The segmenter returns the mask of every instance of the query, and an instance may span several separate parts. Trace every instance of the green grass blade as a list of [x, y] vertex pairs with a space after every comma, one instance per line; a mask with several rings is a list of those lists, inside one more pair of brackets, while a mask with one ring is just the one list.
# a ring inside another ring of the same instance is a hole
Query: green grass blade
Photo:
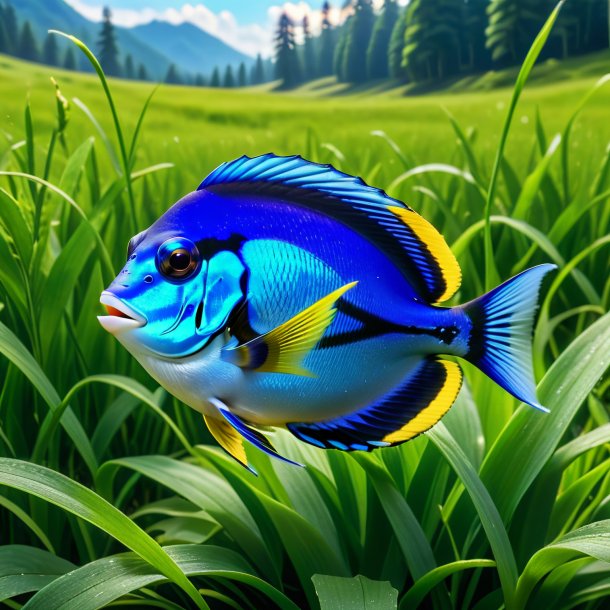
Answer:
[[491, 290], [498, 282], [499, 278], [494, 260], [491, 230], [491, 213], [495, 198], [499, 171], [501, 166], [505, 147], [516, 107], [524, 87], [531, 71], [550, 34], [552, 28], [563, 4], [563, 0], [561, 0], [554, 9], [534, 41], [528, 52], [517, 77], [502, 130], [487, 192], [484, 214], [485, 228], [484, 237], [485, 273], [485, 286], [487, 291]]
[[75, 569], [75, 565], [51, 552], [34, 547], [14, 544], [0, 546], [0, 602], [25, 593], [39, 590], [60, 576]]
[[411, 610], [417, 608], [434, 587], [445, 579], [453, 574], [469, 569], [474, 569], [492, 567], [496, 566], [495, 561], [487, 559], [472, 559], [470, 560], [461, 560], [442, 565], [436, 568], [417, 580], [404, 595], [400, 601], [399, 610]]
[[[93, 610], [110, 604], [127, 594], [166, 581], [165, 576], [133, 553], [123, 553], [94, 561], [58, 579], [40, 591], [24, 606], [24, 610]], [[250, 566], [235, 552], [221, 547], [209, 545], [174, 545], [163, 547], [169, 558], [189, 577], [203, 576], [209, 579], [219, 579], [220, 583], [225, 579], [254, 588], [259, 591], [283, 610], [298, 610], [296, 605], [282, 593], [258, 577]]]
[[515, 597], [517, 610], [524, 608], [531, 593], [538, 582], [553, 569], [575, 557], [584, 555], [592, 557], [604, 562], [610, 562], [610, 521], [606, 520], [587, 525], [571, 532], [555, 542], [543, 548], [532, 556], [519, 579]]
[[61, 474], [41, 466], [19, 460], [0, 458], [0, 484], [9, 486], [46, 500], [102, 529], [137, 554], [184, 590], [200, 609], [207, 607], [195, 588], [182, 571], [157, 543], [124, 514], [93, 491]]
[[320, 604], [321, 610], [333, 610], [339, 608], [343, 608], [351, 610], [395, 610], [397, 606], [398, 591], [392, 587], [388, 581], [375, 581], [360, 575], [350, 578], [345, 578], [316, 574], [312, 578]]
[[521, 406], [507, 425], [486, 457], [481, 470], [481, 476], [505, 522], [509, 521], [519, 502], [555, 450], [581, 404], [602, 376], [610, 363], [610, 312], [592, 324], [584, 333], [575, 339], [548, 371], [538, 388], [538, 393], [541, 403], [551, 410], [549, 415], [534, 411], [526, 405]]
[[84, 53], [96, 72], [102, 85], [112, 116], [120, 149], [123, 173], [128, 193], [133, 234], [137, 232], [138, 223], [137, 218], [135, 200], [130, 176], [131, 172], [129, 159], [126, 146], [116, 108], [106, 77], [100, 64], [96, 57], [84, 43], [74, 36], [55, 30], [49, 30], [49, 34], [56, 34], [66, 38], [75, 44]]
[[[0, 322], [0, 352], [6, 357], [25, 375], [40, 394], [52, 413], [60, 408], [61, 401], [59, 395], [35, 359], [10, 329]], [[92, 473], [96, 471], [98, 466], [97, 461], [89, 440], [82, 426], [68, 406], [60, 419], [61, 423], [72, 440], [77, 450]]]
[[507, 610], [513, 610], [513, 597], [518, 575], [516, 562], [511, 544], [499, 512], [492, 499], [469, 460], [460, 448], [443, 423], [439, 423], [431, 430], [427, 434], [449, 462], [467, 491], [477, 511], [494, 556], [504, 596], [504, 602]]

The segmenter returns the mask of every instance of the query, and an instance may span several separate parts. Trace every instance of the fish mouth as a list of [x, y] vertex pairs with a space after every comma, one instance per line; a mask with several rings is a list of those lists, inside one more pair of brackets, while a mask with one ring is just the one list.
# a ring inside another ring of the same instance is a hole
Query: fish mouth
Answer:
[[103, 291], [100, 297], [100, 303], [105, 306], [108, 313], [106, 316], [98, 316], [98, 319], [103, 328], [112, 334], [115, 334], [129, 330], [139, 328], [145, 326], [147, 322], [146, 318], [136, 312], [112, 293], [108, 291]]

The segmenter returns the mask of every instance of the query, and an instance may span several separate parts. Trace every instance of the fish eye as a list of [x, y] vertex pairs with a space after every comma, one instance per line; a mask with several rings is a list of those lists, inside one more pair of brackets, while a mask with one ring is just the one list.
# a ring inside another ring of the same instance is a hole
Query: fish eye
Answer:
[[184, 238], [171, 238], [161, 244], [158, 250], [156, 260], [159, 271], [166, 277], [173, 279], [185, 279], [191, 275], [197, 268], [199, 260], [199, 252], [195, 244], [189, 240]]

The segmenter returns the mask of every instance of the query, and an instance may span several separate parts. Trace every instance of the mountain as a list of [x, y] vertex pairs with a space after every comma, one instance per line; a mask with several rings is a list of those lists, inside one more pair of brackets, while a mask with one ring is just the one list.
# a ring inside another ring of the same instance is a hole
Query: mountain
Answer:
[[[154, 21], [148, 24], [131, 28], [115, 27], [121, 62], [128, 53], [132, 55], [135, 65], [144, 64], [151, 78], [157, 80], [164, 80], [169, 67], [173, 62], [184, 76], [191, 76], [197, 73], [209, 75], [216, 66], [222, 68], [229, 63], [236, 67], [242, 60], [249, 66], [254, 60], [238, 51], [211, 35], [190, 24], [173, 25], [165, 22]], [[72, 34], [81, 39], [95, 52], [101, 24], [88, 20], [62, 0], [0, 0], [4, 3], [10, 2], [15, 9], [19, 24], [28, 19], [38, 40], [42, 42], [49, 29], [55, 29]], [[89, 68], [85, 60], [79, 64], [82, 70]], [[67, 42], [59, 41], [61, 48], [66, 48]]]
[[182, 69], [192, 73], [210, 74], [216, 66], [222, 69], [229, 64], [236, 68], [242, 61], [248, 66], [254, 62], [253, 58], [236, 50], [212, 35], [191, 24], [187, 23], [176, 25], [160, 21], [153, 21], [149, 23], [134, 27], [129, 30], [133, 35], [144, 43], [154, 47]]
[[[54, 29], [71, 34], [83, 40], [93, 51], [97, 51], [97, 41], [101, 24], [88, 20], [62, 0], [21, 0], [11, 2], [15, 10], [19, 24], [29, 20], [38, 40], [43, 41], [49, 29]], [[121, 61], [128, 54], [132, 55], [136, 66], [141, 63], [146, 66], [151, 78], [161, 80], [165, 77], [171, 61], [152, 46], [146, 44], [132, 34], [129, 29], [116, 27], [117, 41], [121, 55]], [[88, 67], [86, 61], [79, 63], [80, 68]], [[68, 42], [58, 41], [63, 48], [67, 47]]]

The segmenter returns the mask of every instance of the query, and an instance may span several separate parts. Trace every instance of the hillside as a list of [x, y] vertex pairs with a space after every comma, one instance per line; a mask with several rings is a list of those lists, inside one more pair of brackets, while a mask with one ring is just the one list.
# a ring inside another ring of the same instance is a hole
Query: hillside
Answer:
[[[198, 73], [209, 74], [215, 66], [223, 67], [229, 63], [236, 66], [243, 61], [249, 66], [253, 60], [211, 35], [190, 24], [174, 25], [162, 22], [151, 23], [133, 28], [116, 27], [117, 39], [122, 61], [127, 54], [131, 54], [137, 67], [140, 63], [145, 65], [152, 79], [163, 80], [171, 63], [176, 64], [183, 73]], [[49, 29], [55, 29], [76, 35], [92, 48], [96, 48], [100, 28], [100, 24], [88, 20], [62, 0], [21, 0], [13, 3], [19, 23], [29, 20], [39, 41], [43, 40]], [[61, 40], [59, 43], [62, 47], [66, 44]]]
[[[387, 156], [388, 144], [381, 138], [370, 135], [374, 131], [384, 130], [405, 152], [417, 150], [419, 159], [431, 162], [451, 162], [455, 137], [443, 108], [449, 110], [464, 127], [474, 131], [481, 150], [493, 151], [510, 96], [509, 90], [445, 92], [405, 97], [400, 88], [377, 93], [363, 92], [334, 96], [322, 96], [304, 89], [278, 94], [265, 87], [226, 90], [163, 85], [156, 93], [145, 121], [147, 138], [151, 139], [151, 152], [140, 163], [180, 160], [197, 157], [203, 141], [209, 143], [207, 156], [214, 164], [244, 154], [259, 154], [271, 151], [283, 154], [298, 153], [341, 165], [342, 156], [359, 158], [363, 167], [370, 165], [377, 154]], [[48, 77], [54, 75], [67, 99], [78, 98], [93, 112], [104, 128], [113, 133], [102, 90], [93, 75], [70, 72], [0, 56], [0, 96], [3, 121], [2, 132], [23, 133], [23, 104], [29, 95], [36, 129], [45, 139], [55, 121], [51, 101], [55, 94]], [[541, 109], [548, 138], [562, 129], [571, 113], [604, 70], [604, 60], [601, 56], [587, 68], [584, 62], [579, 70], [572, 62], [557, 70], [558, 76], [569, 72], [570, 78], [552, 82], [544, 64], [534, 69], [532, 81], [524, 93], [508, 145], [509, 151], [529, 144], [537, 107]], [[572, 147], [587, 146], [590, 151], [601, 153], [607, 145], [599, 126], [607, 124], [610, 104], [610, 87], [609, 83], [595, 95], [578, 121], [578, 136], [571, 139]], [[127, 133], [131, 131], [140, 110], [153, 85], [149, 83], [136, 83], [118, 79], [110, 82], [120, 116], [125, 118]], [[83, 132], [100, 137], [85, 114], [73, 104], [68, 135], [82, 141]], [[185, 188], [190, 188], [211, 168], [209, 159], [204, 168], [191, 161]], [[379, 167], [376, 179], [381, 185], [386, 174], [395, 174], [399, 158], [392, 158], [389, 167]], [[355, 133], [369, 142], [365, 150], [353, 145]], [[528, 164], [524, 155], [515, 155], [517, 163]], [[0, 154], [11, 143], [5, 139], [0, 146]], [[145, 140], [142, 150], [149, 150]]]

